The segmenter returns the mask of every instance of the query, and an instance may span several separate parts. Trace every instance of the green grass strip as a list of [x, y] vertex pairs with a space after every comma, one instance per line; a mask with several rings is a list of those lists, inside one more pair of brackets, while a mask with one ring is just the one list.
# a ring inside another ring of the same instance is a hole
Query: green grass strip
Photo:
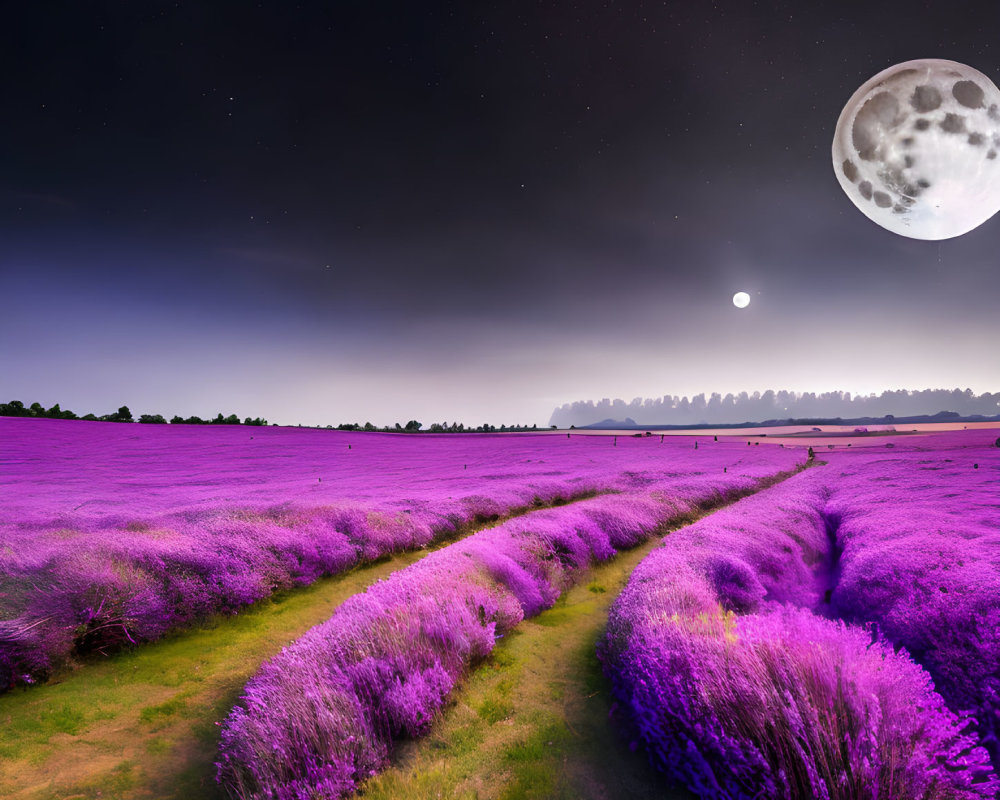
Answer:
[[41, 686], [0, 695], [0, 797], [12, 800], [114, 800], [121, 798], [220, 800], [225, 795], [215, 786], [213, 761], [217, 758], [218, 721], [224, 718], [259, 665], [315, 625], [328, 618], [335, 607], [373, 582], [420, 559], [427, 551], [405, 553], [261, 603], [232, 617], [223, 617], [57, 677]]
[[426, 800], [430, 798], [459, 798], [463, 800], [579, 800], [583, 798], [684, 798], [686, 794], [671, 795], [642, 752], [633, 752], [609, 719], [612, 705], [608, 685], [595, 654], [595, 645], [606, 624], [608, 610], [637, 564], [660, 542], [658, 538], [591, 569], [590, 580], [566, 591], [554, 607], [520, 624], [497, 645], [491, 656], [466, 679], [426, 738], [401, 743], [394, 756], [394, 766], [367, 782], [358, 794], [368, 800]]

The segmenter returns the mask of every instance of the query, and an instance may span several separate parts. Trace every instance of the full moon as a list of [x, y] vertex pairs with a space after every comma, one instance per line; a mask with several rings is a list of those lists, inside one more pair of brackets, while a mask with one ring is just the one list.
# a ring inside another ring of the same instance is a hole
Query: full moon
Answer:
[[917, 239], [938, 240], [962, 235], [982, 224], [1000, 209], [1000, 91], [988, 77], [969, 66], [948, 60], [926, 59], [905, 62], [882, 71], [863, 84], [848, 101], [839, 118], [832, 147], [833, 165], [838, 181], [853, 203], [870, 219], [894, 233]]
[[744, 308], [748, 306], [750, 302], [750, 296], [748, 293], [740, 291], [733, 295], [733, 304], [739, 308]]

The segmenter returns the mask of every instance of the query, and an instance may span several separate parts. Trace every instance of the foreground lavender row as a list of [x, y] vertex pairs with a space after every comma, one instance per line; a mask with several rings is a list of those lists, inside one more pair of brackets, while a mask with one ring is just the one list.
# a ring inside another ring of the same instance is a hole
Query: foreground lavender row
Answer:
[[997, 732], [1000, 698], [1000, 454], [971, 434], [944, 436], [936, 450], [830, 455], [830, 462], [724, 510], [671, 537], [641, 563], [613, 607], [601, 654], [617, 695], [629, 713], [657, 768], [704, 798], [795, 797], [836, 798], [972, 798], [997, 796]]
[[709, 474], [726, 486], [727, 472], [760, 475], [790, 467], [800, 454], [703, 442], [700, 450], [672, 441], [541, 436], [395, 436], [306, 429], [136, 425], [0, 418], [0, 692], [19, 682], [35, 682], [79, 655], [149, 640], [215, 612], [233, 612], [280, 589], [300, 585], [397, 551], [418, 548], [469, 526], [525, 508], [658, 483], [677, 491]]
[[[476, 534], [431, 555], [346, 602], [327, 622], [313, 629], [265, 665], [251, 681], [223, 727], [219, 778], [233, 796], [244, 798], [304, 798], [341, 796], [386, 764], [394, 736], [417, 736], [426, 729], [458, 678], [475, 662], [490, 653], [497, 638], [526, 618], [548, 608], [588, 567], [646, 539], [657, 527], [706, 504], [751, 490], [779, 465], [710, 475], [650, 480], [645, 491], [590, 499], [562, 508], [537, 511]], [[793, 467], [795, 458], [773, 449], [770, 457]]]

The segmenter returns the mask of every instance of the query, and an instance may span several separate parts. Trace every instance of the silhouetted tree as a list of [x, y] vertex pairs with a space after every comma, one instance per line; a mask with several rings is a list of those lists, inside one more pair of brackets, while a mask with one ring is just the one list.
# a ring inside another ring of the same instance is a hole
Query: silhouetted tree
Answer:
[[6, 416], [19, 417], [30, 416], [30, 412], [26, 409], [21, 401], [14, 400], [8, 403], [0, 404], [0, 416]]
[[130, 423], [134, 422], [131, 412], [127, 406], [121, 406], [115, 414], [106, 415], [100, 418], [103, 421]]
[[56, 403], [49, 409], [45, 412], [45, 416], [49, 418], [62, 419], [78, 419], [77, 415], [73, 412], [69, 410], [63, 410], [60, 408], [60, 404]]

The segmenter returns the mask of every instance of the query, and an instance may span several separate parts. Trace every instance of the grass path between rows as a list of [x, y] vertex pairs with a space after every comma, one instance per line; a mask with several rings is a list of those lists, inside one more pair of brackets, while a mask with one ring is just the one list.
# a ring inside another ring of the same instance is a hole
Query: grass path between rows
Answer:
[[394, 756], [394, 766], [366, 783], [358, 794], [368, 800], [429, 800], [433, 798], [460, 798], [464, 800], [641, 800], [687, 798], [686, 792], [670, 793], [641, 748], [633, 752], [615, 725], [609, 686], [595, 654], [596, 642], [605, 629], [609, 609], [637, 565], [659, 542], [659, 537], [590, 569], [590, 580], [565, 591], [554, 607], [521, 623], [498, 644], [489, 658], [468, 676], [426, 738], [403, 743]]
[[[0, 797], [19, 800], [223, 800], [226, 794], [214, 783], [219, 721], [225, 717], [260, 664], [328, 616], [347, 598], [425, 556], [427, 549], [397, 555], [271, 599], [231, 617], [222, 617], [57, 677], [45, 685], [0, 695]], [[605, 626], [609, 607], [640, 560], [658, 544], [666, 528], [644, 544], [590, 569], [586, 581], [566, 591], [553, 608], [520, 624], [454, 692], [444, 713], [424, 740], [402, 743], [394, 756], [395, 766], [366, 784], [361, 794], [374, 798], [595, 798], [671, 798], [641, 752], [633, 752], [607, 721], [612, 705], [594, 647]], [[674, 529], [693, 520], [693, 516], [669, 527]]]
[[131, 798], [209, 800], [225, 797], [214, 782], [218, 721], [224, 718], [259, 665], [313, 626], [327, 619], [337, 605], [377, 580], [420, 559], [427, 550], [406, 553], [329, 578], [262, 603], [231, 617], [218, 617], [201, 626], [170, 635], [164, 639], [86, 666], [38, 687], [0, 695], [0, 797], [21, 800], [72, 800]]

